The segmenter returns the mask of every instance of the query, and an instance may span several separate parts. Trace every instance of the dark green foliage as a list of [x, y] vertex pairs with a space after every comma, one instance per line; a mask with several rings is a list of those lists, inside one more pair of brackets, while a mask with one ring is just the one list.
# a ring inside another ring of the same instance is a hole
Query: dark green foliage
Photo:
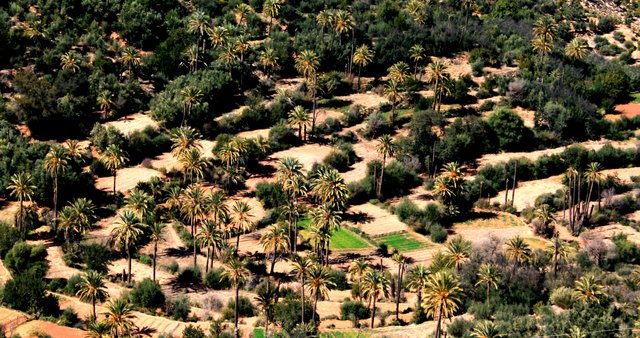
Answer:
[[180, 272], [176, 279], [176, 283], [183, 286], [194, 285], [200, 284], [202, 280], [201, 276], [201, 272], [199, 268], [194, 269], [192, 268], [186, 268]]
[[49, 265], [46, 259], [47, 255], [47, 251], [43, 245], [32, 246], [24, 242], [17, 242], [7, 253], [5, 257], [4, 263], [8, 270], [15, 274], [21, 274], [30, 273], [36, 276], [44, 277], [49, 267]]
[[275, 183], [265, 182], [261, 182], [256, 185], [256, 198], [262, 202], [263, 206], [267, 209], [275, 208], [285, 204], [287, 200], [287, 196], [283, 190], [281, 185]]
[[344, 271], [337, 269], [332, 269], [330, 273], [330, 277], [333, 283], [335, 283], [335, 289], [340, 290], [347, 290], [351, 289], [351, 287], [348, 282], [346, 273]]
[[532, 142], [533, 134], [525, 125], [521, 117], [508, 109], [499, 109], [491, 115], [487, 121], [487, 123], [497, 137], [499, 146], [502, 150], [509, 151], [520, 151], [529, 148]]
[[[292, 331], [301, 321], [301, 303], [299, 299], [290, 297], [287, 297], [282, 300], [275, 306], [273, 318], [275, 323], [282, 327], [286, 331]], [[310, 302], [306, 301], [304, 307], [304, 317], [306, 323], [313, 316], [313, 309]]]
[[25, 273], [14, 275], [12, 279], [8, 281], [5, 285], [3, 293], [3, 303], [14, 309], [34, 314], [37, 316], [44, 315], [57, 315], [59, 309], [57, 299], [52, 295], [45, 294], [46, 286], [43, 280], [42, 276], [36, 274], [31, 271]]
[[370, 309], [361, 302], [355, 302], [347, 301], [342, 303], [340, 307], [341, 311], [341, 320], [351, 320], [356, 321], [362, 319], [369, 318], [371, 315]]
[[289, 128], [283, 120], [282, 122], [275, 125], [270, 129], [269, 134], [269, 141], [271, 145], [272, 150], [276, 151], [286, 149], [298, 145], [300, 141], [291, 128]]
[[17, 228], [11, 226], [3, 222], [0, 222], [0, 256], [4, 257], [6, 254], [13, 246], [16, 243], [20, 240], [20, 234]]
[[81, 275], [77, 274], [76, 274], [72, 276], [67, 280], [66, 286], [64, 289], [64, 293], [71, 296], [76, 296], [76, 295], [79, 289], [80, 291], [80, 287], [78, 284], [83, 282], [83, 279]]
[[81, 321], [78, 315], [72, 308], [68, 307], [61, 313], [59, 318], [58, 321], [59, 324], [65, 326], [73, 327], [79, 323], [81, 322]]
[[131, 302], [136, 306], [152, 310], [158, 308], [163, 308], [165, 301], [165, 296], [159, 284], [147, 278], [135, 286], [131, 292], [130, 297]]
[[191, 304], [188, 296], [184, 295], [180, 295], [172, 300], [167, 301], [166, 306], [167, 312], [173, 319], [178, 320], [183, 320], [183, 321], [187, 319], [191, 310]]
[[[248, 298], [241, 296], [240, 295], [238, 304], [239, 304], [238, 308], [238, 312], [240, 317], [252, 317], [257, 314], [257, 310], [252, 304]], [[229, 320], [234, 319], [235, 303], [235, 299], [230, 299], [227, 305], [222, 314], [224, 319]]]
[[109, 247], [98, 243], [92, 243], [90, 244], [81, 245], [80, 252], [80, 257], [82, 261], [85, 265], [87, 270], [92, 270], [104, 273], [108, 272], [108, 265], [113, 258], [113, 254]]
[[430, 237], [433, 242], [438, 243], [443, 243], [446, 241], [447, 237], [447, 231], [441, 226], [437, 224], [435, 224], [431, 226], [430, 231]]
[[229, 289], [231, 286], [227, 278], [223, 276], [224, 268], [212, 268], [206, 273], [204, 281], [204, 285], [208, 288], [216, 290], [220, 290]]
[[190, 324], [183, 330], [182, 337], [185, 338], [206, 338], [207, 336], [203, 330]]
[[451, 324], [447, 326], [447, 330], [448, 334], [453, 338], [462, 338], [471, 337], [467, 334], [469, 334], [473, 327], [473, 322], [465, 319], [460, 318], [456, 318]]

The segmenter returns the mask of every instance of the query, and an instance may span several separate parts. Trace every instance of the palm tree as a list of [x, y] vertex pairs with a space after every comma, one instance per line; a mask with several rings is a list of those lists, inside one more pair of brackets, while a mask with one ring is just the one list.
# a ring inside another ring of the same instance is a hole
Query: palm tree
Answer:
[[355, 38], [355, 27], [356, 23], [352, 14], [345, 10], [336, 10], [333, 22], [335, 26], [334, 28], [337, 33], [339, 37], [340, 45], [342, 45], [342, 34], [351, 31], [351, 52], [347, 61], [347, 71], [349, 78], [352, 78], [352, 58], [354, 50]]
[[435, 337], [440, 338], [441, 328], [441, 322], [443, 318], [450, 318], [456, 312], [460, 305], [463, 291], [454, 275], [446, 271], [441, 271], [434, 274], [430, 275], [424, 290], [425, 296], [423, 304], [427, 314], [437, 317], [437, 324]]
[[50, 150], [45, 156], [43, 165], [45, 170], [54, 177], [54, 194], [53, 198], [54, 212], [54, 230], [56, 227], [57, 216], [58, 186], [58, 179], [59, 175], [65, 172], [69, 169], [68, 156], [64, 148], [55, 146], [50, 149]]
[[222, 46], [226, 44], [229, 36], [229, 31], [226, 27], [220, 26], [216, 26], [214, 27], [209, 29], [208, 32], [209, 39], [213, 47], [216, 48]]
[[409, 49], [410, 57], [414, 62], [414, 78], [417, 74], [418, 65], [424, 58], [424, 47], [418, 44], [417, 44], [415, 45], [414, 45]]
[[86, 323], [88, 334], [85, 336], [88, 338], [110, 338], [112, 337], [110, 328], [106, 321], [99, 321], [93, 320]]
[[130, 79], [133, 74], [133, 67], [138, 67], [141, 63], [141, 59], [136, 49], [129, 46], [125, 46], [121, 51], [121, 56], [120, 58], [122, 62], [128, 69], [128, 75]]
[[96, 309], [96, 302], [101, 301], [105, 301], [108, 297], [108, 292], [105, 284], [104, 277], [101, 273], [94, 271], [88, 271], [82, 278], [81, 282], [77, 284], [78, 290], [76, 294], [82, 301], [90, 301], [92, 305], [93, 320], [97, 320]]
[[112, 114], [111, 107], [113, 104], [113, 99], [112, 101], [113, 94], [107, 89], [105, 89], [100, 92], [96, 99], [96, 101], [101, 110], [102, 114], [102, 118], [106, 118], [111, 116]]
[[96, 208], [94, 203], [92, 201], [85, 198], [78, 198], [69, 205], [63, 208], [59, 216], [59, 227], [63, 229], [66, 240], [72, 242], [77, 238], [91, 229], [98, 218], [95, 213]]
[[586, 182], [588, 183], [588, 191], [583, 218], [590, 218], [590, 208], [589, 208], [594, 185], [598, 185], [598, 205], [600, 209], [600, 184], [604, 179], [604, 175], [600, 172], [601, 168], [599, 163], [595, 162], [591, 162], [587, 167], [584, 174]]
[[112, 337], [118, 338], [119, 337], [128, 337], [135, 328], [136, 327], [134, 323], [135, 315], [133, 314], [134, 306], [123, 298], [117, 298], [119, 299], [109, 301], [106, 305], [107, 312], [103, 313], [106, 316], [105, 321], [111, 332]]
[[307, 278], [306, 284], [310, 291], [310, 295], [314, 298], [313, 311], [313, 316], [312, 320], [315, 321], [315, 315], [317, 307], [317, 303], [320, 298], [328, 298], [328, 293], [330, 288], [335, 287], [335, 283], [331, 279], [330, 269], [328, 267], [317, 264], [308, 269]]
[[180, 63], [181, 66], [188, 66], [189, 72], [193, 73], [196, 69], [199, 61], [199, 48], [197, 44], [194, 44], [189, 46], [183, 51], [182, 56], [185, 60]]
[[[583, 331], [580, 327], [576, 326], [572, 326], [569, 330], [569, 333], [567, 334], [567, 338], [587, 338], [587, 333]], [[634, 329], [634, 333], [636, 333], [635, 331]]]
[[361, 299], [363, 295], [362, 292], [362, 279], [366, 271], [371, 268], [370, 264], [368, 263], [366, 259], [361, 257], [355, 260], [350, 264], [348, 268], [348, 272], [350, 276], [351, 281], [355, 283], [358, 287], [357, 288], [357, 299]]
[[395, 144], [392, 138], [387, 134], [381, 136], [378, 140], [376, 147], [378, 154], [382, 156], [382, 160], [381, 173], [377, 189], [377, 196], [381, 197], [384, 174], [386, 163], [387, 157], [393, 156], [395, 151]]
[[123, 168], [128, 159], [123, 151], [115, 144], [110, 144], [106, 149], [102, 155], [101, 160], [106, 168], [113, 173], [113, 195], [116, 196], [116, 182], [117, 170]]
[[558, 263], [561, 259], [566, 261], [569, 257], [570, 253], [570, 249], [568, 245], [563, 241], [558, 238], [559, 234], [557, 231], [554, 236], [554, 244], [548, 248], [547, 252], [549, 252], [552, 258], [553, 262], [553, 267], [554, 275], [556, 277], [558, 268]]
[[405, 62], [401, 61], [401, 62], [396, 63], [388, 68], [388, 75], [389, 79], [395, 81], [400, 84], [404, 84], [409, 77], [409, 66]]
[[587, 43], [584, 39], [578, 38], [574, 38], [567, 44], [564, 50], [566, 56], [577, 60], [581, 60], [585, 58], [589, 53], [589, 47]]
[[462, 236], [458, 235], [445, 244], [445, 249], [444, 254], [446, 259], [449, 266], [454, 267], [458, 272], [464, 263], [468, 262], [470, 258], [472, 247], [471, 241], [465, 240]]
[[293, 267], [291, 271], [292, 276], [297, 279], [300, 283], [301, 287], [301, 324], [304, 325], [305, 294], [304, 287], [306, 283], [306, 278], [310, 269], [314, 266], [313, 262], [309, 258], [304, 256], [294, 255], [292, 261], [292, 265]]
[[498, 326], [492, 322], [485, 320], [477, 323], [473, 330], [471, 334], [472, 337], [481, 338], [498, 338], [505, 337], [505, 335], [501, 333]]
[[129, 210], [126, 210], [119, 215], [120, 219], [116, 221], [115, 226], [112, 231], [112, 235], [114, 236], [115, 243], [123, 246], [126, 252], [128, 260], [128, 283], [131, 283], [132, 273], [132, 251], [136, 248], [134, 248], [143, 233], [145, 225], [139, 222], [135, 214]]
[[429, 276], [431, 273], [426, 266], [421, 264], [414, 267], [408, 274], [408, 286], [410, 290], [414, 290], [417, 294], [417, 306], [422, 308], [422, 292], [426, 287], [428, 280]]
[[[308, 113], [303, 107], [298, 105], [294, 107], [294, 109], [289, 112], [288, 119], [287, 121], [290, 127], [298, 129], [298, 135], [300, 139], [304, 141], [307, 136], [307, 127], [311, 125], [311, 119], [308, 114]], [[303, 130], [304, 132], [304, 138], [303, 135]]]
[[[274, 49], [268, 46], [265, 50], [261, 51], [259, 55], [259, 62], [263, 67], [265, 73], [268, 78], [270, 74], [270, 70], [278, 67], [278, 58], [276, 54]], [[279, 1], [277, 0], [268, 0], [271, 1]], [[266, 6], [266, 1], [265, 4]]]
[[316, 177], [312, 179], [311, 184], [312, 188], [311, 189], [312, 194], [318, 198], [322, 204], [324, 204], [333, 209], [342, 210], [345, 205], [349, 195], [349, 191], [343, 177], [339, 173], [338, 171], [332, 168], [325, 168], [320, 171]]
[[141, 190], [136, 188], [131, 192], [129, 196], [125, 198], [125, 209], [130, 210], [137, 216], [140, 222], [143, 222], [146, 216], [149, 212], [153, 202], [153, 198], [145, 192]]
[[409, 0], [406, 4], [405, 9], [413, 18], [416, 23], [420, 25], [424, 25], [426, 18], [426, 4], [421, 0]]
[[201, 135], [193, 128], [189, 126], [183, 126], [171, 130], [169, 137], [172, 142], [172, 153], [176, 158], [180, 158], [189, 150], [193, 148], [200, 149], [201, 147], [200, 143]]
[[276, 261], [279, 254], [286, 253], [289, 249], [289, 244], [290, 240], [288, 234], [287, 229], [283, 226], [279, 224], [273, 224], [267, 228], [260, 238], [260, 242], [263, 246], [264, 252], [272, 252], [272, 260], [271, 265], [270, 274], [273, 274]]
[[575, 285], [574, 290], [576, 294], [577, 299], [585, 303], [593, 303], [600, 304], [600, 299], [605, 297], [608, 295], [603, 291], [603, 287], [592, 274], [587, 276], [584, 276], [579, 279], [575, 281]]
[[[202, 42], [202, 49], [204, 53], [205, 46], [204, 45], [206, 40], [203, 39], [204, 35], [208, 29], [208, 23], [210, 20], [206, 15], [206, 14], [200, 11], [195, 11], [188, 17], [187, 22], [187, 31], [190, 33], [194, 33], [197, 35], [196, 50], [196, 59], [198, 59], [198, 51], [201, 40]], [[197, 62], [194, 69], [197, 71]]]
[[324, 44], [324, 30], [332, 25], [334, 21], [334, 16], [332, 11], [328, 9], [324, 9], [319, 12], [316, 16], [316, 23], [320, 26], [321, 30], [321, 40]]
[[278, 14], [281, 6], [281, 0], [266, 0], [263, 5], [263, 8], [262, 13], [269, 18], [268, 34], [272, 33], [271, 32], [273, 20]]
[[36, 187], [33, 183], [32, 175], [28, 172], [20, 172], [11, 176], [10, 184], [6, 187], [10, 192], [10, 196], [17, 198], [19, 202], [19, 212], [18, 227], [23, 237], [26, 236], [27, 229], [24, 225], [24, 199], [31, 201], [32, 200], [32, 196], [35, 192]]
[[533, 33], [534, 37], [537, 37], [553, 42], [557, 34], [558, 27], [554, 20], [552, 16], [548, 15], [544, 15], [539, 18], [534, 24], [533, 29]]
[[181, 208], [183, 215], [185, 215], [191, 227], [191, 238], [194, 239], [193, 244], [193, 255], [194, 261], [193, 268], [197, 268], [197, 241], [195, 241], [196, 233], [196, 223], [201, 220], [207, 214], [206, 205], [207, 197], [205, 196], [205, 192], [202, 187], [195, 185], [191, 185], [183, 191], [181, 198], [182, 203]]
[[353, 60], [352, 62], [358, 66], [358, 89], [360, 88], [361, 76], [361, 70], [373, 61], [374, 53], [365, 43], [355, 50], [352, 58]]
[[73, 51], [71, 51], [64, 53], [60, 58], [60, 65], [62, 70], [69, 70], [74, 73], [79, 70], [80, 70], [80, 65], [82, 61], [80, 57], [77, 53]]
[[269, 337], [268, 331], [269, 327], [269, 323], [274, 309], [278, 301], [279, 291], [279, 287], [273, 288], [268, 286], [266, 290], [259, 292], [255, 299], [257, 301], [258, 305], [263, 311], [265, 314], [265, 337]]
[[212, 266], [213, 261], [217, 249], [219, 253], [224, 246], [224, 241], [223, 234], [217, 227], [216, 223], [209, 220], [205, 220], [201, 227], [201, 231], [197, 234], [196, 239], [201, 247], [207, 247], [207, 254], [205, 268], [205, 273], [209, 271], [210, 264]]
[[236, 201], [233, 206], [231, 212], [231, 222], [235, 230], [237, 235], [236, 248], [236, 254], [239, 254], [239, 249], [240, 237], [241, 233], [249, 232], [254, 227], [254, 223], [252, 220], [253, 216], [251, 208], [246, 201]]
[[342, 212], [340, 211], [336, 211], [327, 205], [323, 205], [318, 208], [312, 210], [310, 215], [312, 223], [317, 230], [317, 233], [322, 234], [323, 241], [320, 242], [318, 253], [319, 257], [323, 257], [325, 266], [329, 264], [329, 259], [330, 237], [333, 232], [340, 228], [342, 220], [341, 218]]
[[248, 15], [253, 12], [254, 12], [253, 8], [249, 5], [245, 3], [241, 3], [236, 6], [236, 7], [234, 11], [235, 17], [236, 15], [236, 21], [238, 25], [244, 25], [244, 28], [246, 32], [247, 19]]
[[379, 297], [389, 297], [390, 282], [388, 278], [384, 274], [384, 273], [376, 269], [368, 269], [364, 275], [362, 281], [362, 291], [366, 298], [368, 298], [370, 303], [372, 307], [371, 322], [371, 328], [374, 328], [374, 323], [376, 311], [376, 304]]
[[478, 280], [475, 285], [477, 286], [482, 285], [486, 285], [486, 303], [489, 304], [490, 298], [490, 288], [498, 289], [498, 285], [501, 280], [501, 274], [499, 269], [494, 265], [490, 263], [485, 263], [480, 266], [477, 274]]
[[392, 255], [392, 259], [398, 266], [398, 271], [396, 291], [396, 320], [399, 321], [399, 304], [402, 291], [402, 283], [404, 270], [407, 263], [407, 258], [400, 253], [397, 249]]
[[391, 116], [390, 120], [392, 125], [395, 123], [395, 119], [397, 114], [397, 105], [402, 101], [403, 97], [401, 92], [400, 85], [396, 80], [390, 80], [384, 87], [384, 96], [391, 102], [392, 108]]
[[231, 256], [225, 266], [225, 270], [223, 275], [230, 283], [235, 289], [234, 323], [234, 334], [236, 338], [239, 338], [238, 319], [239, 314], [238, 310], [239, 302], [239, 289], [246, 281], [250, 277], [250, 272], [247, 267], [246, 259], [242, 258], [242, 259], [236, 256]]
[[189, 86], [181, 90], [183, 110], [183, 116], [181, 126], [184, 126], [185, 120], [187, 115], [191, 116], [192, 107], [200, 102], [200, 99], [203, 95], [202, 91], [198, 88]]
[[433, 84], [434, 97], [432, 109], [440, 111], [440, 106], [446, 86], [449, 75], [446, 71], [446, 66], [441, 61], [437, 60], [430, 64], [427, 70], [427, 81]]
[[518, 236], [510, 239], [505, 245], [505, 253], [508, 259], [514, 262], [513, 269], [514, 274], [516, 267], [524, 263], [528, 262], [531, 258], [531, 250], [529, 246], [522, 237]]
[[156, 280], [156, 268], [157, 258], [158, 244], [164, 240], [164, 231], [167, 225], [161, 222], [154, 222], [149, 225], [150, 233], [150, 240], [154, 243], [153, 256], [153, 273], [152, 278], [155, 283]]
[[65, 142], [64, 147], [68, 156], [72, 159], [78, 159], [82, 157], [83, 153], [82, 149], [80, 147], [79, 141], [75, 140], [67, 140], [69, 141]]
[[202, 179], [204, 177], [205, 171], [208, 165], [207, 159], [203, 157], [199, 149], [195, 148], [190, 148], [178, 159], [184, 170], [184, 183], [186, 183], [188, 178], [189, 181], [198, 180]]
[[233, 65], [239, 60], [236, 49], [234, 45], [228, 42], [225, 46], [224, 50], [220, 53], [219, 58], [220, 61], [226, 65], [229, 71], [229, 75], [231, 76], [231, 73]]
[[317, 117], [316, 106], [316, 94], [317, 74], [317, 70], [320, 64], [319, 56], [313, 50], [304, 50], [295, 56], [295, 68], [305, 79], [309, 86], [313, 102], [312, 107], [312, 134], [315, 133], [315, 126]]
[[222, 191], [216, 191], [208, 196], [206, 203], [208, 207], [210, 213], [213, 219], [213, 221], [216, 227], [220, 227], [221, 221], [227, 218], [228, 216], [229, 209], [226, 203], [228, 198]]

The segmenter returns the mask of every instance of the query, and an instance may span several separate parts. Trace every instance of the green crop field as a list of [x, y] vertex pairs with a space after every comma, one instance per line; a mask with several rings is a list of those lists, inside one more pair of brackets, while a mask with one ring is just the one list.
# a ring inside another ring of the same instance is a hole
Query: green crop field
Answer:
[[419, 241], [410, 234], [403, 233], [401, 234], [395, 234], [384, 236], [378, 239], [377, 238], [377, 242], [386, 244], [388, 247], [396, 249], [402, 252], [420, 249], [428, 246], [428, 244]]
[[330, 247], [332, 249], [340, 250], [347, 249], [360, 249], [370, 247], [369, 243], [366, 242], [363, 238], [356, 234], [348, 230], [342, 228], [333, 233], [331, 238]]
[[358, 332], [345, 331], [347, 332], [326, 332], [320, 333], [319, 337], [324, 338], [364, 338], [371, 337], [367, 334]]

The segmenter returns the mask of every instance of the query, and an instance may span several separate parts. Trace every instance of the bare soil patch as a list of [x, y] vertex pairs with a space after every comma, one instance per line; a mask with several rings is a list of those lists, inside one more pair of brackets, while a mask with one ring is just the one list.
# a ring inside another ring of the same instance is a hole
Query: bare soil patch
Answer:
[[[163, 168], [167, 171], [177, 170], [181, 170], [182, 167], [175, 156], [170, 152], [166, 152], [148, 160], [152, 168], [159, 170]], [[202, 156], [206, 158], [213, 158], [213, 149], [215, 146], [215, 141], [206, 140], [202, 140], [199, 142]]]
[[303, 166], [306, 170], [310, 170], [314, 163], [320, 163], [328, 155], [335, 149], [329, 146], [314, 144], [307, 144], [302, 146], [292, 148], [274, 153], [270, 157], [274, 159], [281, 159], [286, 157], [290, 157], [297, 158], [301, 162]]
[[350, 101], [354, 104], [360, 105], [366, 108], [376, 107], [382, 104], [390, 102], [387, 99], [374, 93], [369, 91], [365, 93], [356, 93], [345, 96], [337, 96], [334, 98], [341, 100]]
[[397, 216], [392, 214], [388, 211], [370, 203], [365, 204], [351, 206], [347, 211], [349, 220], [347, 222], [349, 225], [359, 229], [371, 236], [375, 237], [387, 234], [403, 232], [410, 230], [408, 226], [399, 220]]
[[[515, 199], [512, 205], [519, 211], [527, 207], [533, 206], [536, 198], [542, 194], [547, 193], [553, 193], [562, 188], [563, 187], [562, 180], [562, 175], [557, 175], [549, 178], [538, 180], [523, 182], [520, 183], [516, 189], [515, 194]], [[491, 199], [492, 202], [499, 202], [503, 205], [506, 191], [499, 192], [497, 196]], [[508, 200], [511, 201], [512, 191], [509, 190]]]
[[634, 167], [630, 168], [624, 168], [614, 169], [602, 170], [601, 173], [606, 176], [613, 176], [618, 178], [624, 183], [631, 183], [631, 177], [636, 176], [640, 176], [640, 167]]
[[637, 245], [640, 244], [640, 233], [636, 230], [629, 226], [625, 226], [619, 223], [601, 226], [591, 229], [586, 232], [589, 234], [598, 234], [605, 238], [609, 239], [619, 234], [623, 234], [627, 236], [627, 239], [631, 241]]
[[266, 139], [268, 138], [270, 130], [270, 128], [263, 128], [265, 129], [260, 129], [241, 132], [237, 134], [236, 135], [236, 136], [244, 138], [249, 139], [249, 138], [262, 137]]
[[148, 115], [150, 113], [136, 113], [130, 115], [124, 116], [116, 120], [105, 123], [105, 126], [111, 126], [115, 128], [125, 135], [129, 135], [136, 131], [141, 131], [148, 127], [152, 127], [154, 130], [159, 128], [159, 124]]
[[462, 223], [457, 223], [450, 229], [453, 234], [460, 235], [464, 238], [472, 242], [476, 245], [480, 244], [488, 238], [493, 237], [505, 241], [516, 236], [527, 238], [533, 237], [534, 235], [530, 228], [523, 223], [520, 219], [515, 216], [505, 213], [501, 213], [497, 214], [487, 213], [487, 217], [481, 218], [477, 218], [473, 220]]
[[626, 104], [622, 104], [616, 105], [616, 112], [620, 112], [621, 116], [627, 117], [628, 118], [632, 118], [636, 116], [640, 115], [640, 103], [628, 103]]
[[275, 86], [276, 90], [281, 90], [298, 91], [303, 83], [304, 82], [304, 78], [289, 78], [285, 79], [281, 79], [276, 82]]
[[11, 333], [20, 335], [22, 337], [38, 337], [38, 334], [46, 334], [54, 338], [85, 338], [88, 332], [78, 329], [59, 325], [52, 322], [40, 320], [33, 320], [21, 325]]
[[[138, 183], [148, 181], [153, 177], [163, 177], [163, 175], [157, 170], [145, 168], [140, 166], [124, 168], [117, 171], [116, 184], [116, 190], [120, 192], [125, 192], [135, 188]], [[107, 177], [101, 177], [96, 180], [96, 188], [104, 191], [113, 192], [113, 176], [109, 176]]]

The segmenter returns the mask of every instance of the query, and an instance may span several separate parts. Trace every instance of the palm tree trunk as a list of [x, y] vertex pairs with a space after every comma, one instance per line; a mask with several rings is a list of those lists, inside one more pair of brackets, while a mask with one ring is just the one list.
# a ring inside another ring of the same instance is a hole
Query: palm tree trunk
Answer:
[[96, 309], [96, 300], [94, 296], [92, 299], [93, 320], [97, 320]]
[[194, 264], [193, 265], [193, 269], [195, 270], [197, 266], [197, 244], [195, 230], [195, 225], [196, 224], [192, 223], [191, 228], [193, 243], [193, 260]]
[[402, 273], [402, 265], [399, 265], [398, 270], [398, 278], [396, 292], [396, 321], [399, 321], [399, 305], [401, 293]]
[[274, 246], [273, 257], [271, 264], [270, 275], [273, 275], [274, 271], [275, 263], [276, 265], [277, 252], [275, 247]]
[[116, 183], [117, 169], [114, 169], [113, 178], [113, 195], [115, 198], [116, 194]]
[[24, 228], [24, 224], [23, 207], [23, 199], [21, 196], [19, 199], [19, 219], [18, 226], [20, 233], [24, 236], [22, 237], [26, 237], [26, 232]]
[[236, 253], [238, 256], [239, 252], [239, 246], [240, 232], [238, 231], [237, 236], [236, 249]]
[[362, 65], [359, 65], [358, 73], [358, 77], [357, 86], [358, 91], [360, 90], [361, 82], [361, 75]]
[[238, 302], [239, 300], [239, 290], [240, 284], [236, 285], [235, 294], [234, 318], [234, 330], [235, 338], [240, 338], [238, 326], [239, 314]]
[[435, 110], [437, 106], [437, 102], [438, 94], [437, 96], [438, 90], [438, 79], [436, 75], [434, 86], [434, 96], [432, 105], [432, 109]]
[[301, 323], [304, 327], [304, 317], [305, 301], [304, 284], [305, 282], [303, 277], [301, 280]]
[[518, 166], [516, 161], [514, 164], [514, 172], [512, 190], [512, 194], [511, 203], [512, 207], [514, 205], [515, 193], [517, 182], [517, 168]]
[[439, 309], [438, 313], [438, 317], [436, 329], [436, 333], [435, 338], [440, 338], [441, 324], [442, 315], [443, 303], [441, 303]]
[[209, 269], [209, 263], [211, 251], [211, 249], [209, 245], [207, 248], [207, 253], [205, 265], [205, 273], [208, 273]]
[[486, 300], [486, 304], [488, 305], [490, 301], [490, 283], [487, 283]]
[[377, 293], [371, 298], [373, 298], [372, 305], [371, 326], [372, 330], [374, 326], [375, 315], [376, 313], [376, 303]]
[[57, 174], [54, 178], [54, 194], [53, 198], [54, 210], [54, 218], [53, 222], [54, 226], [54, 231], [57, 230], [57, 217], [58, 213], [57, 213], [58, 185], [58, 177]]
[[156, 272], [157, 254], [157, 247], [158, 243], [156, 240], [154, 243], [153, 264], [153, 280], [155, 283], [156, 279]]
[[315, 318], [317, 306], [317, 304], [319, 297], [319, 293], [317, 289], [314, 298], [314, 303], [312, 317], [312, 321], [315, 322]]
[[127, 249], [128, 261], [128, 270], [129, 268], [128, 275], [128, 282], [130, 285], [132, 278], [132, 260], [131, 256], [130, 249]]
[[378, 197], [381, 197], [381, 192], [383, 181], [385, 168], [386, 162], [386, 154], [387, 153], [383, 154], [383, 159], [381, 169], [381, 173], [378, 186], [377, 193]]

